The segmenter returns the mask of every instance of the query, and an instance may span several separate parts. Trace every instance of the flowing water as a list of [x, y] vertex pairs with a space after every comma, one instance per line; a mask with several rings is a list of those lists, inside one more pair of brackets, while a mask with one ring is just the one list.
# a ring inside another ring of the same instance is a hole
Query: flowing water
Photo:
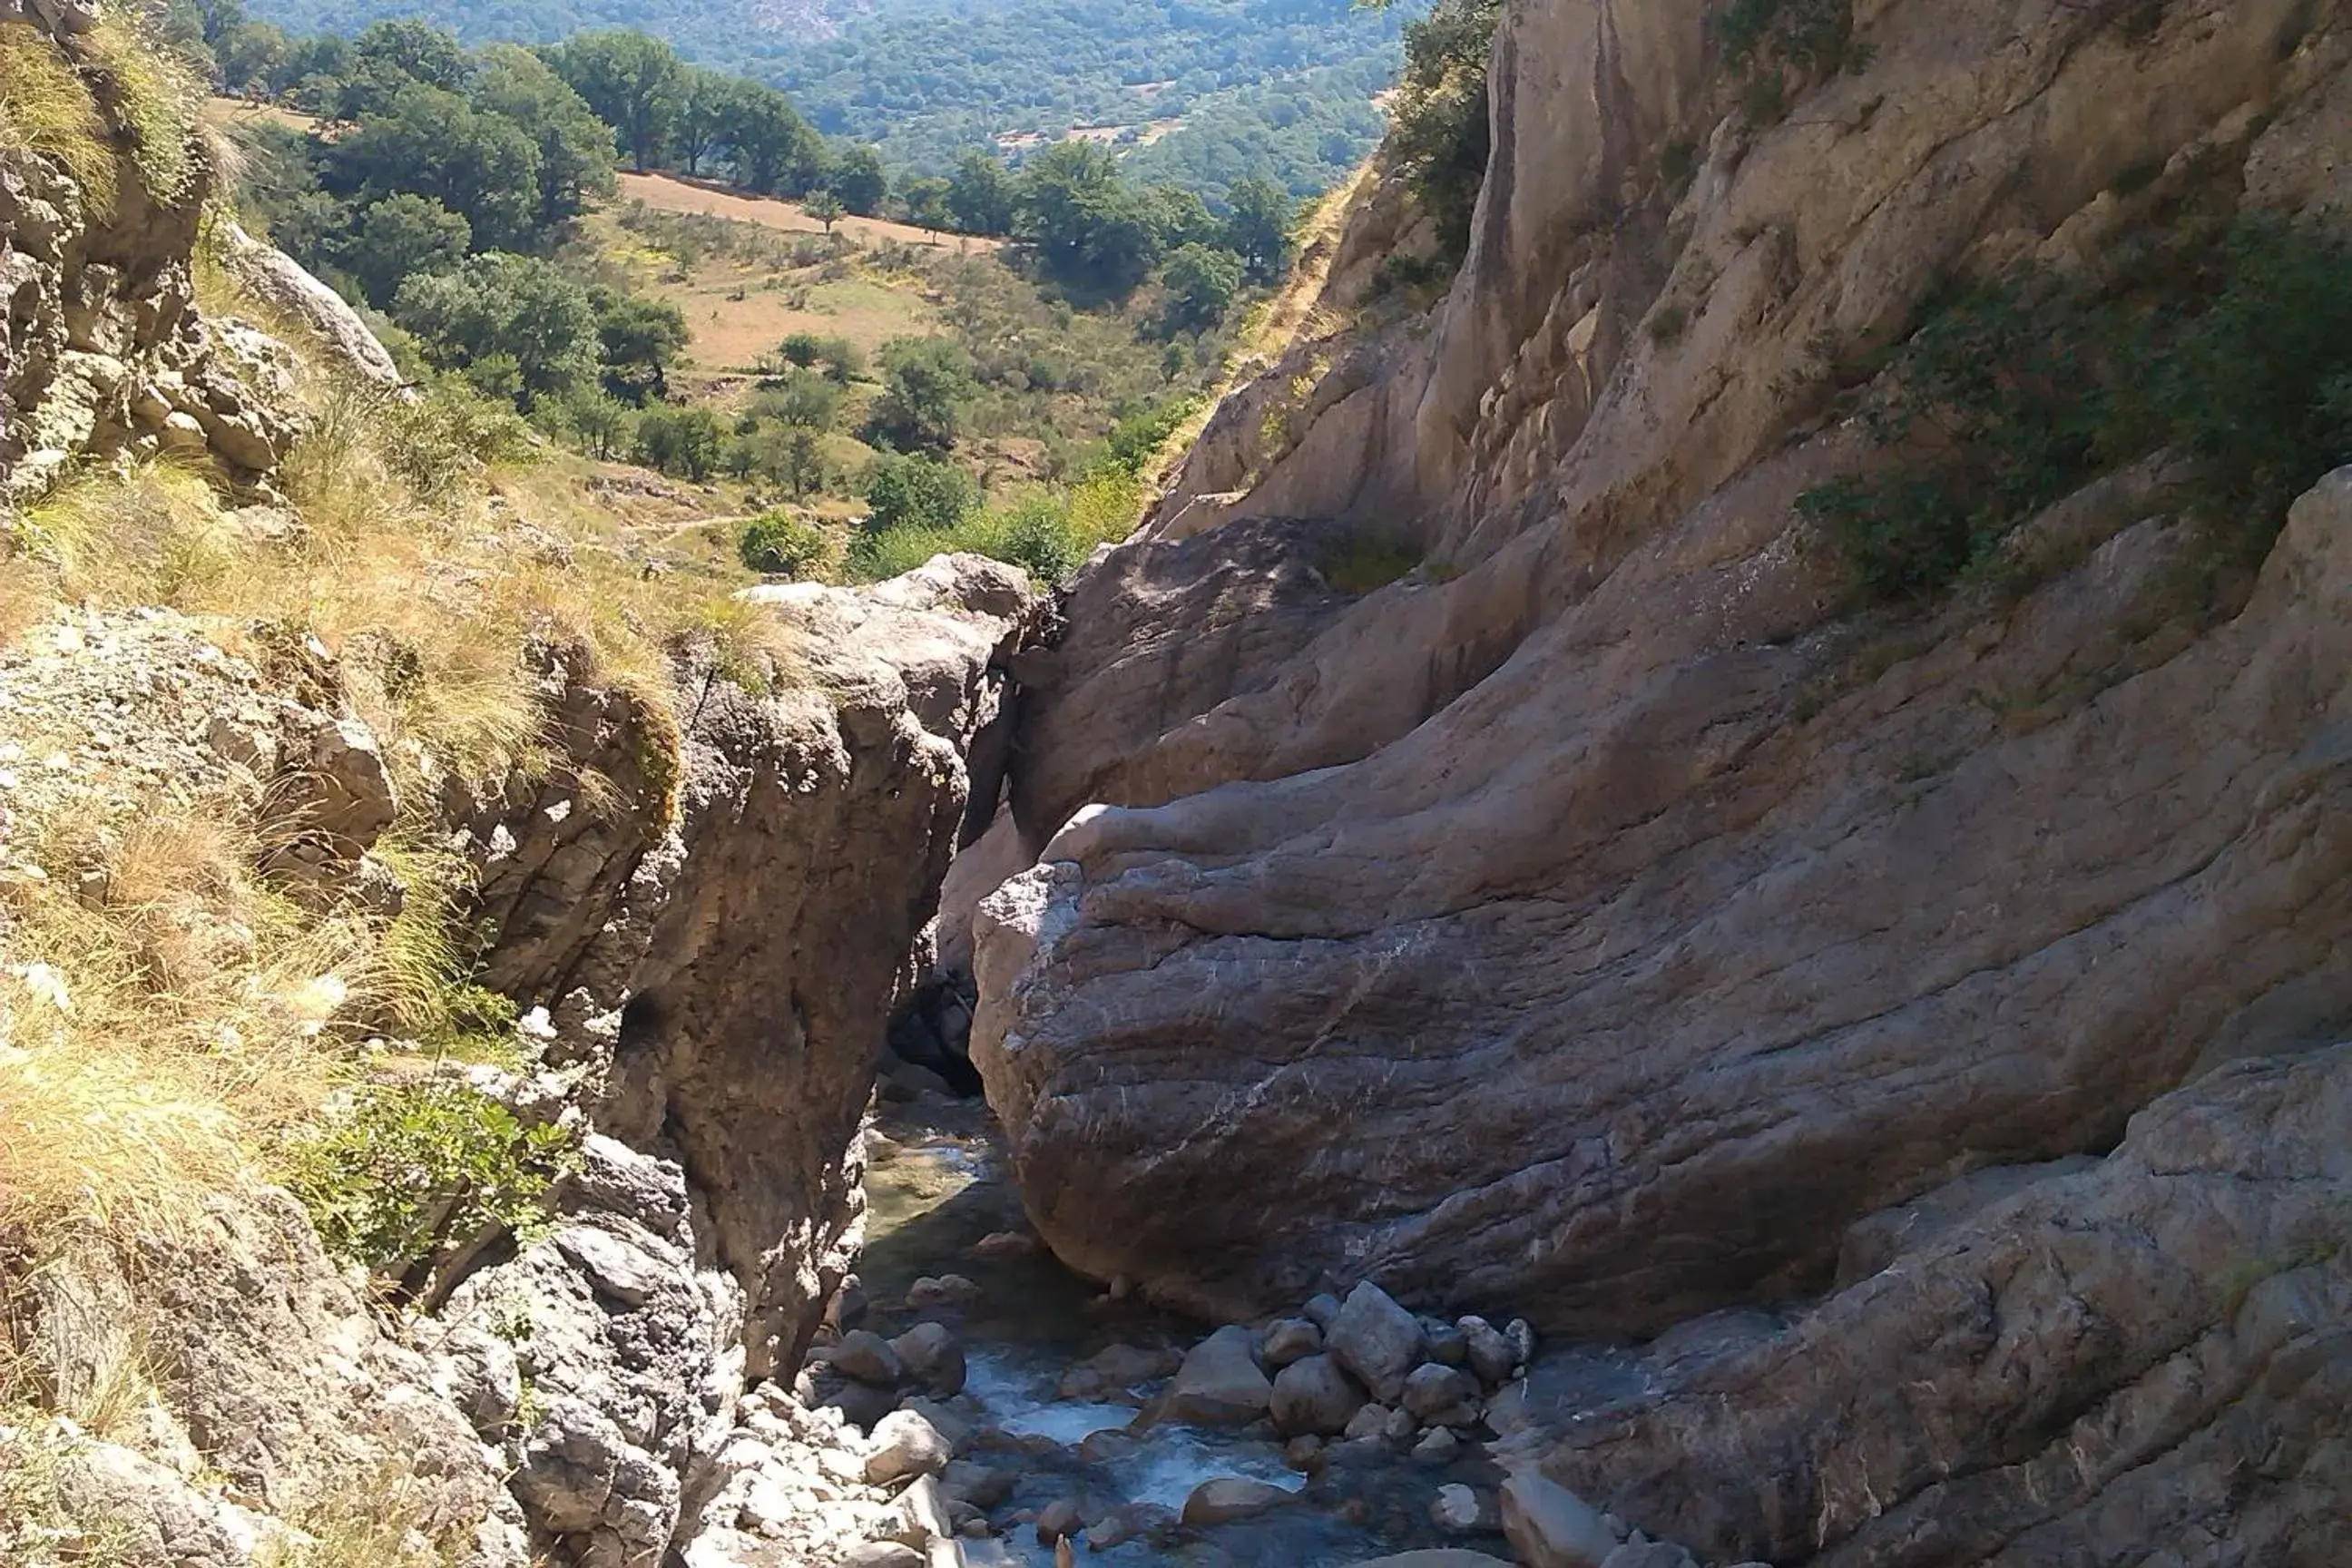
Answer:
[[[1173, 1356], [1198, 1341], [1207, 1329], [1131, 1302], [1114, 1302], [1041, 1253], [1023, 1258], [978, 1258], [972, 1245], [993, 1232], [1025, 1228], [984, 1110], [976, 1102], [945, 1105], [929, 1099], [886, 1117], [868, 1173], [868, 1246], [859, 1273], [873, 1306], [865, 1325], [890, 1336], [928, 1316], [957, 1332], [967, 1361], [964, 1411], [976, 1428], [969, 1458], [1019, 1475], [1011, 1496], [988, 1512], [994, 1536], [961, 1542], [972, 1565], [1051, 1564], [1054, 1553], [1027, 1521], [1061, 1500], [1076, 1500], [1091, 1518], [1117, 1509], [1159, 1527], [1106, 1550], [1091, 1543], [1119, 1530], [1097, 1527], [1082, 1539], [1078, 1561], [1111, 1564], [1181, 1563], [1203, 1568], [1333, 1568], [1442, 1542], [1427, 1512], [1439, 1486], [1456, 1480], [1491, 1489], [1500, 1476], [1475, 1444], [1442, 1468], [1388, 1455], [1327, 1466], [1312, 1478], [1290, 1468], [1270, 1436], [1138, 1421], [1157, 1381], [1064, 1399], [1056, 1389], [1072, 1365], [1115, 1343]], [[1253, 1517], [1203, 1529], [1176, 1530], [1172, 1518], [1198, 1485], [1223, 1476], [1262, 1481], [1293, 1493], [1293, 1502]], [[902, 1300], [918, 1278], [955, 1273], [977, 1282], [981, 1295], [962, 1308], [908, 1311]], [[1165, 1514], [1135, 1515], [1131, 1505], [1152, 1505]]]

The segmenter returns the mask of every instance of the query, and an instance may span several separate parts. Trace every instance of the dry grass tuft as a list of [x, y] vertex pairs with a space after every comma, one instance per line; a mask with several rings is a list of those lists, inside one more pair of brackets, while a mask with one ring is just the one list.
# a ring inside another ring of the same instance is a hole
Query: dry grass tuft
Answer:
[[116, 158], [92, 94], [79, 74], [44, 33], [24, 22], [0, 22], [0, 159], [27, 154], [54, 159], [80, 189], [85, 213], [106, 212], [115, 205], [118, 184]]

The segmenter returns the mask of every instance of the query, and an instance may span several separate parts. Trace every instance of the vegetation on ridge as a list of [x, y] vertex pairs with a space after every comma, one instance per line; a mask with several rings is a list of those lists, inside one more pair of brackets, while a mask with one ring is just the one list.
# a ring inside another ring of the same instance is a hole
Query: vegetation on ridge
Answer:
[[2017, 527], [2102, 473], [2160, 450], [2184, 460], [2184, 509], [2207, 537], [2206, 572], [2241, 570], [2265, 555], [2293, 500], [2333, 468], [2352, 460], [2352, 243], [2315, 227], [2254, 215], [2224, 230], [2189, 224], [2080, 278], [2026, 270], [1941, 300], [1889, 358], [1882, 385], [1864, 408], [1868, 430], [1900, 466], [1819, 486], [1801, 499], [1800, 511], [1823, 530], [1868, 595], [1895, 597], [1932, 592], [2009, 563], [2008, 542]]

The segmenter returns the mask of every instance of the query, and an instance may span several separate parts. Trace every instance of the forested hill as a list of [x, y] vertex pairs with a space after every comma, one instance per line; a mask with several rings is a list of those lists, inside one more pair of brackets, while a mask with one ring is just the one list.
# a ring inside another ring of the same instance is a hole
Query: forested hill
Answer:
[[688, 58], [782, 86], [822, 131], [876, 143], [897, 169], [946, 174], [962, 151], [996, 138], [1056, 137], [1081, 127], [1124, 146], [1140, 175], [1179, 183], [1218, 200], [1230, 182], [1249, 174], [1276, 179], [1301, 195], [1329, 186], [1378, 141], [1383, 126], [1371, 100], [1396, 75], [1402, 15], [1353, 9], [1349, 0], [1051, 0], [1018, 5], [982, 0], [257, 0], [253, 11], [294, 31], [354, 34], [373, 19], [421, 15], [468, 41], [552, 42], [588, 26], [633, 26], [668, 39]]

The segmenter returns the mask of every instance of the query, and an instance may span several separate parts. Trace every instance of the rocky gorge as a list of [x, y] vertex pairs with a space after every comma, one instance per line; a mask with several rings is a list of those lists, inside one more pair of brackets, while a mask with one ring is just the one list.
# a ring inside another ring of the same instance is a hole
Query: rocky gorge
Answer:
[[[2352, 1556], [2352, 1045], [2343, 734], [2352, 697], [2352, 449], [2304, 474], [2257, 548], [2221, 561], [2184, 453], [2157, 444], [2079, 475], [1936, 592], [1868, 597], [1810, 500], [1844, 477], [1947, 460], [1879, 437], [1915, 339], [1964, 279], [2086, 276], [2150, 237], [2352, 216], [2352, 16], [2311, 0], [1785, 0], [1744, 61], [1702, 0], [1531, 0], [1504, 11], [1486, 78], [1493, 141], [1458, 273], [1417, 292], [1408, 266], [1440, 245], [1402, 174], [1377, 170], [1321, 254], [1321, 300], [1298, 340], [1225, 396], [1140, 529], [1049, 598], [1013, 567], [959, 554], [872, 587], [762, 585], [637, 668], [534, 620], [521, 760], [471, 776], [383, 719], [404, 667], [376, 640], [98, 600], [43, 610], [0, 656], [0, 896], [13, 942], [36, 908], [121, 909], [125, 864], [47, 856], [45, 832], [159, 780], [260, 825], [247, 858], [278, 898], [373, 942], [441, 883], [457, 888], [502, 1053], [455, 1061], [339, 987], [305, 1027], [350, 1033], [366, 1068], [326, 1103], [419, 1083], [564, 1143], [561, 1167], [512, 1214], [434, 1213], [388, 1276], [331, 1258], [320, 1206], [240, 1175], [167, 1223], [128, 1206], [41, 1236], [0, 1201], [0, 1547], [30, 1565], [871, 1568], [1091, 1561], [1327, 1568], [1759, 1568], [2161, 1563], [2332, 1568]], [[0, 20], [85, 74], [118, 144], [102, 204], [69, 159], [0, 162], [0, 498], [27, 509], [75, 471], [207, 453], [242, 549], [285, 537], [318, 374], [396, 404], [391, 361], [362, 319], [274, 250], [223, 237], [251, 323], [197, 301], [205, 163], [161, 184], [75, 0], [0, 0]], [[10, 952], [2, 1096], [77, 1002], [48, 961]], [[503, 495], [474, 520], [499, 556], [564, 555]], [[257, 946], [253, 933], [172, 931], [156, 964]]]

